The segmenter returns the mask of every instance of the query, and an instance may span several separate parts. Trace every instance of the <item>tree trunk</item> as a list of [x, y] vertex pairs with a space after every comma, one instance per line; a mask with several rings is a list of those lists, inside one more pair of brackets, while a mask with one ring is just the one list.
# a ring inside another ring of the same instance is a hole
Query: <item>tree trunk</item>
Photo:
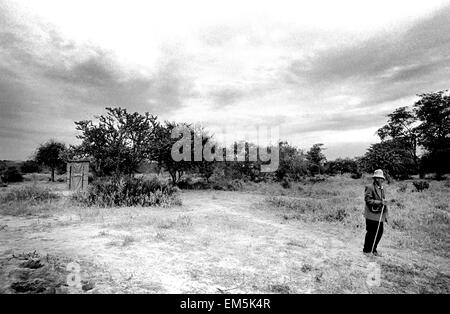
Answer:
[[420, 164], [418, 164], [418, 168], [419, 176], [420, 179], [424, 179], [425, 178], [425, 174], [423, 168]]
[[169, 173], [172, 179], [172, 184], [175, 185], [176, 185], [177, 182], [176, 177], [176, 172], [177, 171], [173, 172], [169, 170]]
[[55, 182], [55, 170], [53, 167], [51, 170], [51, 182]]

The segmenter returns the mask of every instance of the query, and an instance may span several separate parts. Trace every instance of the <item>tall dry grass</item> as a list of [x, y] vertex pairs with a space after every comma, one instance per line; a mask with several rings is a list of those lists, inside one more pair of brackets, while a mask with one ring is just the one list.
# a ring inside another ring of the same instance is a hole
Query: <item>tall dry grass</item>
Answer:
[[[389, 216], [388, 227], [398, 247], [413, 248], [418, 248], [438, 254], [445, 257], [449, 257], [450, 247], [450, 184], [445, 181], [429, 181], [429, 189], [418, 192], [411, 181], [394, 182], [385, 186], [389, 210]], [[326, 182], [320, 182], [313, 184], [293, 183], [291, 188], [287, 189], [275, 184], [267, 184], [248, 188], [267, 194], [266, 202], [273, 210], [277, 210], [286, 219], [296, 219], [308, 222], [327, 222], [354, 229], [365, 229], [363, 214], [364, 204], [364, 186], [371, 183], [370, 178], [352, 179], [345, 176], [329, 177]]]
[[0, 213], [4, 215], [21, 216], [27, 216], [49, 211], [54, 208], [60, 199], [60, 195], [55, 193], [49, 188], [34, 184], [30, 185], [16, 186], [3, 193], [0, 197]]

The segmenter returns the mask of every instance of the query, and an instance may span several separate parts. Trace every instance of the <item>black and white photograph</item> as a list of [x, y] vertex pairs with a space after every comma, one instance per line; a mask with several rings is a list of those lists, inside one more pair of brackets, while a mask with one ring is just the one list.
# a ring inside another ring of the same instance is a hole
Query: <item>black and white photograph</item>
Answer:
[[450, 294], [450, 0], [407, 1], [403, 0], [353, 1], [221, 0], [0, 0], [0, 294], [137, 294], [178, 296], [169, 305], [181, 311], [269, 310], [278, 307], [275, 298], [280, 295], [339, 294]]

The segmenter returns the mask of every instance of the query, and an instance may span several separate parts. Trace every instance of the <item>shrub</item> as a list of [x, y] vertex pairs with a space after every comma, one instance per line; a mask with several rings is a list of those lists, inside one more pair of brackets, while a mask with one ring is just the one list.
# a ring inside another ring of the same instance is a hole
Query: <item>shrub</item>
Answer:
[[204, 190], [209, 189], [211, 188], [211, 184], [203, 180], [199, 180], [195, 181], [191, 179], [193, 178], [187, 177], [178, 181], [177, 185], [180, 189], [187, 190]]
[[406, 192], [408, 185], [407, 183], [401, 183], [398, 188], [398, 190], [397, 188], [398, 192], [402, 192], [402, 193]]
[[282, 183], [280, 183], [282, 187], [286, 189], [290, 189], [292, 186], [292, 185], [289, 179], [285, 177], [281, 182]]
[[311, 183], [315, 183], [324, 182], [326, 181], [326, 176], [322, 175], [317, 175], [315, 176], [310, 178], [309, 180]]
[[32, 173], [36, 173], [40, 172], [41, 169], [39, 164], [36, 161], [32, 160], [28, 160], [24, 162], [23, 162], [20, 168], [21, 172], [25, 174]]
[[413, 184], [417, 191], [420, 192], [421, 192], [429, 188], [430, 186], [428, 182], [426, 181], [413, 181]]
[[8, 167], [7, 170], [4, 171], [2, 175], [2, 181], [7, 182], [5, 183], [23, 182], [23, 177], [16, 167]]
[[348, 213], [342, 208], [339, 209], [331, 213], [326, 214], [324, 217], [325, 220], [329, 222], [338, 221], [340, 222], [344, 220], [348, 215]]
[[177, 205], [181, 203], [176, 192], [180, 190], [169, 183], [163, 182], [156, 178], [149, 179], [125, 177], [119, 178], [110, 178], [94, 181], [87, 192], [74, 194], [72, 200], [87, 206], [114, 207], [137, 206], [158, 206], [167, 207], [173, 205]]
[[243, 184], [241, 180], [232, 180], [232, 181], [227, 183], [227, 190], [232, 191], [237, 191], [242, 190], [243, 186]]

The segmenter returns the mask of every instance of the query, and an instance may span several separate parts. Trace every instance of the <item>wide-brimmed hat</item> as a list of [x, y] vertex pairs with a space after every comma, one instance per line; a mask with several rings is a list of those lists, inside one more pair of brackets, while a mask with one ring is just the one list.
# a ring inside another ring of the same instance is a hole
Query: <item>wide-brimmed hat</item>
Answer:
[[378, 170], [375, 170], [373, 175], [372, 178], [380, 178], [385, 179], [383, 172], [381, 169], [376, 169]]

